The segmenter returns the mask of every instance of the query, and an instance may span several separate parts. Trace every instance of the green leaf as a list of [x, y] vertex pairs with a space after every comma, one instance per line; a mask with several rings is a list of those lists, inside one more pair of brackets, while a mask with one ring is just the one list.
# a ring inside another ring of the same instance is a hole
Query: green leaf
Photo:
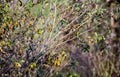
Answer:
[[46, 16], [48, 16], [50, 12], [50, 5], [48, 3], [43, 11], [43, 14]]
[[79, 76], [75, 73], [74, 72], [72, 77], [77, 77]]
[[25, 9], [29, 9], [28, 10], [32, 8], [33, 4], [34, 3], [31, 2], [27, 3], [25, 7], [27, 8]]
[[57, 0], [57, 4], [58, 3], [62, 1], [64, 0]]
[[21, 64], [25, 62], [22, 58], [21, 60], [19, 60], [20, 65]]
[[40, 13], [41, 7], [42, 9], [42, 4], [40, 3], [34, 6], [30, 9], [30, 15], [33, 16], [38, 16]]

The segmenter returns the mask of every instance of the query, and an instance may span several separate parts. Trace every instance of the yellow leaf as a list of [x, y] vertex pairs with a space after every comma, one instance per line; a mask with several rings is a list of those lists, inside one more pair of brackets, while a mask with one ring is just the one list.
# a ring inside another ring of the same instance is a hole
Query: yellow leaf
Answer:
[[60, 66], [61, 62], [60, 60], [55, 60], [54, 63], [55, 66]]
[[17, 62], [14, 63], [15, 68], [20, 68], [21, 66], [21, 64]]
[[63, 51], [61, 52], [62, 56], [62, 60], [64, 60], [66, 56], [67, 56], [65, 51]]
[[30, 66], [30, 68], [35, 68], [36, 67], [36, 63], [31, 63]]
[[17, 26], [18, 24], [17, 20], [14, 24], [14, 26]]
[[76, 32], [76, 35], [79, 36], [79, 32]]
[[4, 29], [7, 25], [6, 23], [3, 23], [3, 24]]
[[61, 54], [64, 55], [66, 54], [65, 51], [62, 51]]
[[41, 34], [39, 35], [43, 34], [43, 30], [41, 29], [39, 29], [38, 32], [38, 34]]

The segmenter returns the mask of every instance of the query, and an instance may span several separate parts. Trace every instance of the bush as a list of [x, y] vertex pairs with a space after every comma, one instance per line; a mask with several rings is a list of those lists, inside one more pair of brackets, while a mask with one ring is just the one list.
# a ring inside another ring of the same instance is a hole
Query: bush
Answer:
[[[3, 77], [7, 76], [8, 77], [15, 77], [19, 76], [22, 77], [26, 76], [37, 77], [114, 77], [120, 77], [120, 62], [119, 49], [114, 52], [111, 49], [113, 45], [110, 43], [114, 43], [110, 37], [112, 30], [110, 26], [110, 16], [109, 7], [102, 1], [96, 0], [98, 1], [89, 0], [91, 1], [85, 0], [70, 0], [72, 1], [66, 0], [50, 0], [39, 1], [39, 0], [35, 3], [30, 0], [26, 2], [19, 0], [15, 5], [13, 1], [0, 3], [0, 76]], [[116, 19], [118, 19], [120, 9], [118, 4], [115, 3], [113, 11]], [[119, 43], [115, 43], [119, 48], [120, 44]], [[120, 38], [118, 35], [117, 39]], [[116, 34], [120, 33], [118, 31]]]

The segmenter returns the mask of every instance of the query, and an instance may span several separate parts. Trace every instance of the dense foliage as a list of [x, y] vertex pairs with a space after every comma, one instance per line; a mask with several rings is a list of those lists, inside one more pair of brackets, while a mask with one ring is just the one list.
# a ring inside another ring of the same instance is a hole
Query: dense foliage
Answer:
[[[120, 75], [120, 30], [120, 4], [116, 1], [110, 3], [104, 0], [1, 0], [0, 3], [0, 77], [119, 77]], [[111, 27], [113, 21], [115, 27]]]

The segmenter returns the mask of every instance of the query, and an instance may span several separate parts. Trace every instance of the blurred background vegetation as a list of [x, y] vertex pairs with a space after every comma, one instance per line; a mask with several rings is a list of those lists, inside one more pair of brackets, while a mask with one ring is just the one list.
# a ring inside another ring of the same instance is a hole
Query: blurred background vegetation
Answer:
[[120, 21], [120, 6], [119, 1], [115, 0], [0, 0], [0, 77], [120, 77]]

